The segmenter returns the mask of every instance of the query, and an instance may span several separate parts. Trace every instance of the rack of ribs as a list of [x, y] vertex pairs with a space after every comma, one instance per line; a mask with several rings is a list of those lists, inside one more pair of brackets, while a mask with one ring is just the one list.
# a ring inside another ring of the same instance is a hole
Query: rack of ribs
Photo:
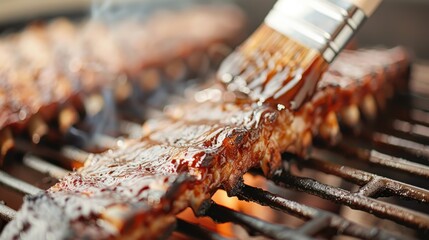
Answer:
[[345, 51], [323, 77], [314, 96], [299, 110], [292, 112], [279, 106], [261, 105], [250, 102], [237, 102], [232, 94], [215, 85], [194, 94], [183, 103], [168, 107], [162, 117], [148, 121], [143, 127], [143, 137], [136, 140], [128, 140], [119, 147], [100, 154], [91, 155], [87, 160], [85, 166], [64, 178], [57, 184], [45, 192], [26, 198], [24, 204], [14, 220], [8, 224], [2, 234], [2, 239], [35, 239], [51, 237], [57, 239], [107, 239], [124, 238], [128, 239], [157, 238], [175, 221], [175, 215], [190, 206], [198, 214], [204, 210], [212, 194], [221, 187], [231, 193], [248, 170], [259, 166], [267, 176], [279, 169], [281, 164], [281, 153], [285, 151], [302, 154], [311, 143], [311, 138], [316, 135], [329, 140], [339, 133], [337, 115], [347, 124], [355, 121], [354, 108], [372, 118], [375, 113], [373, 104], [380, 104], [396, 89], [406, 86], [409, 63], [408, 55], [401, 47], [388, 50]]
[[[159, 78], [175, 81], [178, 77], [186, 78], [185, 74], [199, 74], [203, 63], [219, 60], [226, 49], [240, 39], [245, 20], [240, 10], [225, 6], [200, 6], [181, 11], [155, 14], [144, 22], [126, 20], [111, 26], [95, 20], [89, 20], [73, 23], [65, 19], [56, 19], [49, 23], [37, 23], [29, 26], [20, 32], [6, 35], [0, 39], [0, 126], [2, 147], [10, 138], [11, 133], [31, 129], [39, 135], [46, 131], [48, 124], [43, 124], [61, 115], [61, 110], [66, 110], [64, 115], [70, 117], [65, 121], [65, 128], [75, 122], [78, 114], [74, 113], [83, 111], [83, 97], [97, 91], [106, 86], [116, 90], [115, 94], [116, 100], [120, 102], [129, 96], [133, 89], [132, 85], [137, 85], [143, 94], [159, 86]], [[8, 149], [2, 149], [3, 154]]]

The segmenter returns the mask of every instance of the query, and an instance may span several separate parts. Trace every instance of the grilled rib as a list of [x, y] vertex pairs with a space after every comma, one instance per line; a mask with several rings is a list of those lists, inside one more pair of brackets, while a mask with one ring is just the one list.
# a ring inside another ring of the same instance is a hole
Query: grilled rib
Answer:
[[82, 92], [92, 92], [107, 85], [114, 89], [117, 82], [124, 77], [138, 81], [143, 87], [153, 88], [153, 84], [145, 72], [150, 68], [167, 68], [166, 73], [174, 74], [175, 66], [169, 67], [169, 63], [184, 62], [191, 68], [201, 60], [195, 57], [196, 53], [208, 54], [216, 44], [232, 44], [239, 39], [244, 23], [244, 18], [240, 11], [230, 7], [197, 7], [176, 13], [156, 14], [146, 22], [126, 20], [113, 26], [108, 26], [104, 23], [92, 21], [75, 24], [63, 19], [57, 19], [48, 24], [33, 24], [19, 33], [11, 34], [0, 39], [0, 129], [13, 125], [16, 129], [26, 124], [28, 119], [39, 113], [41, 118], [49, 119], [57, 114], [58, 106], [69, 100], [76, 108], [82, 107], [77, 103]]
[[362, 101], [366, 97], [384, 93], [386, 88], [405, 84], [408, 62], [407, 56], [402, 48], [387, 50], [373, 50], [344, 53], [323, 77], [313, 98], [297, 112], [292, 112], [279, 106], [258, 105], [254, 103], [227, 101], [234, 96], [215, 87], [209, 88], [197, 93], [185, 103], [169, 107], [162, 118], [149, 121], [143, 127], [144, 137], [138, 140], [129, 140], [120, 147], [101, 154], [91, 155], [84, 167], [66, 177], [46, 192], [25, 199], [25, 203], [15, 219], [7, 225], [2, 234], [3, 239], [35, 239], [51, 237], [58, 239], [103, 239], [126, 238], [132, 239], [155, 238], [161, 236], [173, 221], [175, 214], [190, 206], [197, 212], [204, 210], [205, 202], [221, 186], [228, 191], [233, 191], [243, 174], [253, 167], [261, 167], [268, 176], [279, 168], [281, 163], [280, 153], [284, 151], [302, 152], [309, 143], [308, 136], [317, 135], [324, 124], [333, 125], [329, 115], [343, 110]]

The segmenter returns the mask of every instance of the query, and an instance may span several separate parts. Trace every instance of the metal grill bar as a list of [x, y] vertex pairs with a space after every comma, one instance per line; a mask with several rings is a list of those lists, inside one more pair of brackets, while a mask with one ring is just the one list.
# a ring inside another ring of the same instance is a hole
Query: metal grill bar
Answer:
[[13, 190], [23, 194], [34, 195], [42, 191], [42, 190], [18, 179], [17, 179], [2, 171], [0, 171], [0, 185], [1, 185], [5, 186]]
[[79, 129], [75, 127], [71, 127], [70, 130], [69, 128], [65, 137], [67, 142], [73, 142], [77, 144], [78, 143], [80, 148], [84, 148], [87, 150], [94, 149], [103, 149], [105, 150], [110, 148], [114, 148], [117, 144], [118, 139], [115, 138], [108, 135], [103, 134], [99, 133], [91, 133], [84, 131], [86, 130]]
[[133, 122], [122, 120], [119, 123], [119, 128], [121, 133], [126, 135], [131, 138], [137, 138], [141, 137], [142, 129], [142, 124], [140, 124]]
[[331, 162], [315, 159], [321, 157], [321, 153], [308, 160], [300, 159], [298, 164], [306, 167], [321, 171], [326, 173], [335, 175], [355, 184], [362, 186], [362, 187], [358, 193], [367, 196], [376, 198], [380, 196], [400, 196], [404, 198], [414, 200], [423, 203], [429, 203], [429, 191], [424, 189], [413, 186], [400, 182], [386, 178], [360, 170], [355, 169], [345, 166], [338, 165]]
[[395, 136], [382, 133], [378, 132], [372, 134], [369, 138], [371, 139], [376, 143], [391, 146], [396, 148], [400, 148], [412, 154], [425, 157], [427, 159], [429, 159], [429, 147], [423, 144], [418, 143], [414, 141], [409, 140], [400, 138]]
[[35, 170], [48, 175], [54, 178], [59, 179], [65, 176], [70, 172], [64, 169], [59, 167], [39, 158], [32, 155], [26, 155], [24, 156], [23, 161], [24, 165], [25, 165]]
[[383, 141], [380, 141], [371, 137], [371, 136], [360, 135], [355, 137], [347, 136], [342, 137], [342, 143], [346, 145], [357, 146], [363, 146], [366, 148], [370, 148], [383, 153], [400, 158], [408, 159], [406, 161], [417, 163], [423, 165], [429, 165], [429, 158], [424, 155], [420, 154], [420, 150], [416, 146], [412, 147], [417, 151], [413, 151], [404, 147]]
[[[401, 106], [409, 106], [416, 110], [427, 111], [429, 110], [429, 105], [427, 101], [429, 99], [426, 91], [426, 94], [417, 93], [413, 92], [406, 92], [402, 94], [398, 94], [397, 99], [397, 103], [399, 102]], [[417, 81], [414, 78], [413, 81]]]
[[72, 159], [79, 162], [79, 163], [84, 164], [85, 162], [88, 158], [90, 154], [77, 148], [69, 146], [66, 146], [61, 149], [61, 154], [67, 158], [70, 159]]
[[[414, 109], [412, 105], [406, 106], [402, 106], [403, 103], [402, 103], [398, 101], [395, 106], [399, 106], [399, 108], [395, 108], [395, 111], [390, 111], [389, 113], [391, 118], [399, 121], [404, 121], [408, 123], [409, 124], [416, 125], [420, 125], [423, 127], [429, 127], [429, 113], [422, 110], [416, 109]], [[395, 129], [395, 127], [393, 124], [393, 128]]]
[[405, 121], [397, 119], [393, 119], [391, 123], [385, 126], [380, 124], [379, 125], [379, 130], [383, 132], [384, 133], [392, 133], [397, 136], [410, 140], [416, 141], [425, 144], [429, 144], [429, 127], [420, 124], [412, 123]]
[[376, 150], [372, 150], [363, 148], [356, 146], [351, 146], [350, 144], [340, 143], [335, 149], [342, 152], [352, 156], [356, 159], [365, 162], [372, 163], [370, 164], [381, 166], [404, 173], [429, 179], [429, 167], [422, 164], [411, 162], [402, 158], [396, 157], [382, 153]]
[[40, 145], [36, 145], [32, 144], [27, 141], [20, 139], [15, 139], [16, 144], [15, 145], [15, 150], [19, 152], [26, 153], [30, 153], [38, 156], [43, 158], [55, 160], [58, 164], [67, 169], [72, 169], [76, 166], [82, 166], [82, 162], [81, 162], [77, 159], [72, 159], [68, 158], [62, 154], [55, 150], [48, 147], [45, 147]]
[[93, 143], [95, 143], [97, 147], [106, 148], [106, 149], [113, 148], [117, 146], [117, 142], [118, 140], [112, 137], [105, 135], [97, 134], [94, 136]]
[[[349, 136], [345, 136], [344, 141], [351, 143], [356, 142], [356, 137], [360, 140], [366, 140], [366, 143], [370, 143], [376, 147], [380, 147], [390, 152], [404, 157], [408, 160], [416, 161], [426, 165], [429, 163], [429, 148], [427, 145], [429, 142], [429, 136], [420, 136], [425, 133], [420, 131], [419, 135], [413, 134], [412, 132], [398, 131], [395, 127], [395, 121], [400, 121], [398, 120], [394, 119], [389, 121], [387, 125], [385, 121], [379, 122], [377, 127], [369, 127], [369, 129], [363, 129], [358, 136]], [[402, 122], [402, 124], [407, 122]]]
[[389, 219], [403, 225], [422, 230], [429, 230], [429, 216], [417, 212], [367, 197], [359, 193], [352, 193], [348, 191], [321, 183], [313, 179], [293, 176], [283, 171], [281, 174], [273, 176], [272, 180], [280, 186], [304, 192], [341, 204], [348, 206], [354, 209], [361, 210], [369, 212], [378, 217]]
[[11, 221], [15, 216], [16, 215], [16, 211], [8, 207], [4, 204], [1, 201], [0, 203], [0, 220], [7, 222]]
[[188, 222], [181, 219], [177, 219], [177, 223], [176, 230], [177, 231], [183, 234], [194, 237], [199, 239], [218, 240], [227, 240], [230, 238], [226, 238], [216, 233], [203, 228], [202, 227]]
[[264, 206], [268, 206], [274, 209], [291, 214], [305, 220], [310, 220], [297, 231], [304, 232], [311, 230], [310, 233], [316, 234], [328, 228], [332, 228], [336, 230], [338, 234], [364, 239], [376, 239], [380, 240], [395, 239], [411, 239], [413, 238], [402, 236], [397, 236], [378, 228], [368, 228], [349, 221], [339, 216], [329, 212], [307, 206], [281, 197], [258, 188], [252, 187], [244, 184], [237, 192], [236, 196], [242, 200], [254, 202]]
[[309, 240], [314, 239], [307, 235], [298, 232], [283, 225], [273, 224], [245, 214], [225, 207], [212, 202], [211, 207], [207, 210], [206, 215], [218, 222], [224, 223], [227, 222], [233, 222], [241, 225], [247, 229], [249, 233], [257, 234], [261, 234], [268, 237], [275, 239], [284, 239], [305, 240]]
[[429, 126], [429, 113], [421, 110], [416, 109], [412, 109], [410, 112], [409, 116], [410, 117], [408, 118], [415, 122], [414, 123], [420, 124], [425, 126]]

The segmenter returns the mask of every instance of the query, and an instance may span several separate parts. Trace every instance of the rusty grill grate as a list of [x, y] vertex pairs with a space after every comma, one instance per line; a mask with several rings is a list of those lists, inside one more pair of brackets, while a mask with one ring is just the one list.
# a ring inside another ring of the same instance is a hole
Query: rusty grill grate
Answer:
[[[237, 188], [235, 196], [242, 201], [250, 201], [302, 219], [305, 222], [298, 227], [264, 221], [256, 217], [229, 208], [213, 202], [204, 214], [219, 223], [230, 222], [244, 227], [250, 235], [260, 235], [275, 239], [311, 239], [318, 237], [348, 236], [363, 239], [403, 239], [428, 238], [429, 232], [429, 95], [406, 92], [401, 94], [393, 100], [391, 109], [387, 109], [378, 122], [363, 125], [358, 133], [344, 129], [343, 140], [335, 146], [327, 146], [317, 142], [308, 160], [296, 156], [284, 155], [284, 169], [268, 180], [277, 186], [276, 191], [268, 191], [242, 183]], [[52, 148], [33, 145], [28, 140], [16, 139], [15, 153], [12, 157], [21, 159], [19, 167], [34, 170], [51, 180], [46, 182], [47, 187], [70, 171], [73, 167], [81, 164], [87, 153], [82, 150], [67, 146]], [[380, 219], [387, 219], [399, 226], [405, 226], [408, 231], [391, 231], [390, 227], [376, 226], [367, 226], [339, 213], [289, 199], [281, 194], [283, 190], [317, 196], [334, 204], [339, 208], [347, 207], [374, 215]], [[8, 207], [5, 202], [11, 205], [10, 195], [21, 197], [26, 194], [32, 195], [43, 190], [29, 183], [28, 178], [19, 179], [14, 171], [6, 163], [4, 169], [0, 171], [0, 202], [0, 217], [0, 221], [4, 224], [13, 219], [18, 204]], [[218, 233], [179, 218], [173, 231], [191, 238], [202, 239], [228, 239]], [[316, 176], [322, 174], [335, 177], [341, 180], [340, 186], [319, 180]], [[132, 129], [138, 123], [122, 122], [123, 129]], [[107, 143], [112, 139], [100, 136], [100, 146]], [[423, 84], [418, 78], [413, 83]], [[256, 169], [252, 174], [261, 175]], [[309, 171], [313, 173], [305, 175]]]

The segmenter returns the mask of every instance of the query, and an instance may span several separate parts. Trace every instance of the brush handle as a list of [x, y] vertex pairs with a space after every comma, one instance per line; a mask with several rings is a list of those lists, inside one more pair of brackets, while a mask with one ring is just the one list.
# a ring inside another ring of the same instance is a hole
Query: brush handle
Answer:
[[382, 0], [347, 0], [351, 2], [356, 6], [359, 7], [364, 13], [365, 11], [366, 16], [370, 17], [380, 4]]
[[278, 0], [274, 7], [265, 19], [265, 24], [286, 36], [297, 41], [307, 47], [318, 50], [328, 63], [332, 62], [366, 20], [376, 9], [382, 0], [284, 0]]

